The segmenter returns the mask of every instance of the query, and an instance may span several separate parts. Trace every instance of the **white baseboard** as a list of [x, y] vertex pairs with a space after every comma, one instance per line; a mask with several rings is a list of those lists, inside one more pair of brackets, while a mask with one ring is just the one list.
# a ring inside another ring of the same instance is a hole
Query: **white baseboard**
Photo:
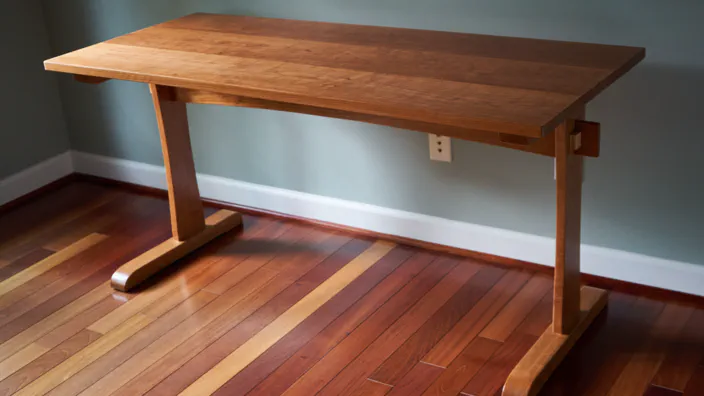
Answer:
[[[389, 234], [551, 266], [554, 261], [554, 239], [490, 227], [456, 221], [360, 203], [260, 185], [215, 176], [198, 174], [198, 182], [201, 194], [205, 198], [374, 231]], [[612, 249], [582, 244], [582, 269], [585, 273], [697, 295], [704, 296], [704, 266], [664, 259]], [[160, 189], [166, 189], [165, 172], [164, 167], [73, 151], [70, 156], [59, 156], [10, 178], [12, 186], [13, 196], [41, 186], [40, 181], [49, 182], [69, 173], [70, 165], [77, 172]]]
[[48, 159], [20, 172], [1, 180], [0, 181], [0, 205], [7, 203], [59, 179], [73, 173], [72, 157], [71, 152], [68, 151]]

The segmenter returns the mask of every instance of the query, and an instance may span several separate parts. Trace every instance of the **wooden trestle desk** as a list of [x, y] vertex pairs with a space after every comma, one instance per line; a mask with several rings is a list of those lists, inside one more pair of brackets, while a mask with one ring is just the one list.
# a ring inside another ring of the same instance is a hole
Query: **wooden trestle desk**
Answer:
[[580, 220], [583, 156], [599, 156], [599, 124], [583, 121], [585, 104], [639, 62], [646, 52], [641, 48], [365, 26], [204, 14], [194, 14], [104, 42], [44, 62], [47, 70], [74, 74], [80, 82], [97, 83], [112, 79], [149, 83], [158, 120], [168, 182], [173, 237], [121, 267], [111, 278], [114, 288], [127, 291], [164, 267], [221, 234], [241, 224], [241, 215], [223, 209], [204, 220], [192, 157], [185, 103], [215, 104], [270, 109], [361, 121], [491, 144], [556, 158], [557, 214], [553, 323], [509, 375], [503, 395], [534, 395], [606, 303], [606, 291], [580, 285]]

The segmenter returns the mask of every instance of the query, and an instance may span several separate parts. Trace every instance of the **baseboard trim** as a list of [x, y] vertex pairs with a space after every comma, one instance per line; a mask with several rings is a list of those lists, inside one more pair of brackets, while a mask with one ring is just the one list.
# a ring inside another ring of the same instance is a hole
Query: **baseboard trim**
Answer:
[[[471, 256], [501, 264], [528, 266], [550, 271], [554, 260], [554, 239], [485, 226], [461, 222], [338, 199], [254, 184], [216, 176], [199, 174], [198, 181], [201, 194], [205, 200], [224, 206], [235, 207], [259, 214], [264, 213], [301, 220], [340, 229], [397, 240], [416, 245]], [[613, 285], [619, 281], [696, 296], [704, 296], [704, 266], [583, 244], [582, 249], [582, 269], [587, 279], [598, 280]], [[159, 190], [166, 188], [164, 167], [79, 152], [72, 152], [73, 164], [76, 172]]]
[[8, 177], [4, 179], [0, 180], [0, 207], [7, 211], [8, 204], [12, 203], [12, 206], [16, 206], [17, 202], [24, 201], [29, 195], [33, 196], [45, 187], [70, 175], [75, 171], [72, 162], [72, 153], [68, 151], [43, 161], [33, 166]]

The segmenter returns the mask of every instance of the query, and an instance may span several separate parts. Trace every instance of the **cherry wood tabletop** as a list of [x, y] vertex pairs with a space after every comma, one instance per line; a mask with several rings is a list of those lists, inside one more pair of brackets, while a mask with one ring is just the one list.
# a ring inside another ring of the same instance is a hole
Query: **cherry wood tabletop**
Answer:
[[46, 70], [111, 79], [117, 79], [206, 91], [378, 116], [538, 138], [548, 133], [645, 57], [644, 48], [382, 27], [210, 14], [195, 14], [151, 27], [45, 61]]

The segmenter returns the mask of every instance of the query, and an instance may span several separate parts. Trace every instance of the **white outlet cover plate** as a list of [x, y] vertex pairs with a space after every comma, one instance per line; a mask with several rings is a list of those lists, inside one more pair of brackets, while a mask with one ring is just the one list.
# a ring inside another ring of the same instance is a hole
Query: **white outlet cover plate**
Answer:
[[450, 162], [452, 161], [451, 138], [449, 137], [432, 134], [429, 134], [429, 145], [430, 159], [435, 161]]

